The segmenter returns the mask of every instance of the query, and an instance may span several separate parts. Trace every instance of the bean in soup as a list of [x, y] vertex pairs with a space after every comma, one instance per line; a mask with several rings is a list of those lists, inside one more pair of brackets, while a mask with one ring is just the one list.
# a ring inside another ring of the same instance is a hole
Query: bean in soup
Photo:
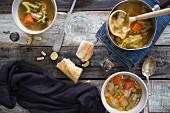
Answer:
[[53, 2], [50, 0], [22, 0], [19, 6], [18, 15], [21, 22], [27, 29], [34, 31], [40, 31], [48, 27], [52, 22], [54, 18], [55, 14], [55, 10]]
[[141, 86], [140, 85], [133, 77], [126, 75], [118, 75], [114, 77], [107, 83], [104, 94], [107, 102], [110, 106], [120, 111], [128, 111], [134, 108], [139, 102], [141, 98], [142, 92]]

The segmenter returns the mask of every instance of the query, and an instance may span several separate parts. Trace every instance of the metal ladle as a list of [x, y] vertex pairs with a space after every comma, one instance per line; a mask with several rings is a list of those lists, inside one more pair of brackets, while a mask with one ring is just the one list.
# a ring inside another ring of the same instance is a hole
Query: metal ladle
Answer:
[[[154, 73], [156, 70], [156, 63], [154, 59], [150, 56], [150, 57], [147, 58], [144, 62], [142, 66], [142, 74], [146, 77], [147, 81], [147, 85], [148, 93], [149, 95], [149, 83], [150, 85], [149, 81], [149, 77], [154, 74]], [[147, 103], [143, 111], [143, 113], [149, 113], [149, 101], [148, 103], [149, 99], [148, 99]]]
[[170, 14], [170, 8], [165, 8], [167, 9], [164, 9], [152, 12], [147, 13], [132, 17], [127, 16], [128, 13], [124, 12], [126, 11], [121, 10], [117, 10], [112, 13], [109, 18], [109, 28], [112, 34], [121, 38], [124, 39], [126, 35], [130, 29], [130, 26], [132, 22], [139, 20], [143, 20], [159, 16], [163, 15]]

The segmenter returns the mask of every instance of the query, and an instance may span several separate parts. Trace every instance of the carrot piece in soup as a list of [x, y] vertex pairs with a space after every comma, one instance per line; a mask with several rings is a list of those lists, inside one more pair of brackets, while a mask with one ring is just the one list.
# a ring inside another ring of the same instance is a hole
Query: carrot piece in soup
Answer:
[[125, 96], [123, 95], [121, 95], [118, 101], [119, 103], [123, 103], [122, 102], [125, 98]]
[[136, 84], [135, 87], [137, 89], [141, 89], [140, 85], [138, 84]]
[[142, 27], [141, 25], [136, 22], [134, 22], [131, 27], [131, 28], [134, 32], [138, 32], [137, 33], [141, 31]]
[[113, 83], [116, 84], [121, 84], [121, 83], [123, 79], [122, 75], [117, 75], [119, 76], [115, 76], [113, 79]]
[[110, 95], [105, 96], [108, 101], [111, 102], [113, 101], [113, 97], [109, 94]]
[[131, 88], [134, 84], [134, 82], [132, 81], [125, 81], [125, 83], [124, 88], [127, 89]]
[[33, 24], [34, 22], [34, 20], [30, 14], [29, 14], [25, 17], [24, 22], [24, 23], [29, 24]]

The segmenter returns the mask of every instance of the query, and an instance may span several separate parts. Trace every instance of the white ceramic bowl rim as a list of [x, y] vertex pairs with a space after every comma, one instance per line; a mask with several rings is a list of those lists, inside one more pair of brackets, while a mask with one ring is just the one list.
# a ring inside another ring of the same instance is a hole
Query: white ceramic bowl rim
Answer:
[[[147, 102], [148, 97], [148, 93], [147, 88], [145, 84], [142, 79], [135, 74], [130, 72], [125, 72], [126, 71], [122, 72], [118, 72], [113, 74], [109, 77], [107, 78], [102, 87], [101, 92], [101, 96], [102, 102], [105, 108], [111, 113], [138, 113], [142, 111], [142, 110], [145, 106]], [[105, 99], [104, 92], [105, 88], [107, 84], [110, 80], [111, 79], [115, 76], [117, 75], [121, 75], [119, 74], [123, 75], [127, 75], [131, 76], [141, 85], [142, 89], [142, 96], [140, 100], [140, 101], [137, 106], [132, 109], [128, 111], [119, 111], [113, 108], [109, 105], [108, 104]]]
[[14, 0], [12, 6], [12, 16], [15, 23], [23, 32], [30, 34], [38, 34], [42, 33], [51, 27], [56, 19], [57, 13], [57, 6], [55, 0], [51, 0], [53, 3], [55, 11], [54, 17], [52, 23], [46, 28], [40, 31], [34, 31], [30, 30], [23, 26], [21, 22], [20, 21], [19, 17], [18, 16], [18, 9], [21, 2], [21, 0]]

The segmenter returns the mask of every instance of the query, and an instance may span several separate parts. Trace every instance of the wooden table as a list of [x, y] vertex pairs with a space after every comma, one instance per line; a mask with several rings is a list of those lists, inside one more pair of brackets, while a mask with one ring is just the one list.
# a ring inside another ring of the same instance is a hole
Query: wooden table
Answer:
[[[80, 43], [82, 39], [72, 39], [71, 40], [69, 36], [65, 36], [63, 46], [59, 54], [59, 59], [54, 62], [50, 60], [49, 56], [52, 51], [52, 47], [54, 40], [58, 39], [59, 30], [65, 18], [67, 12], [71, 6], [72, 0], [57, 0], [58, 10], [57, 20], [51, 29], [41, 35], [44, 39], [41, 41], [33, 41], [33, 44], [30, 46], [19, 46], [11, 41], [10, 42], [9, 36], [11, 32], [18, 32], [22, 38], [23, 42], [27, 40], [27, 36], [20, 30], [18, 28], [14, 23], [12, 18], [11, 11], [12, 0], [4, 0], [0, 2], [0, 62], [0, 66], [7, 63], [8, 61], [19, 60], [24, 60], [30, 63], [38, 66], [43, 68], [54, 75], [57, 78], [65, 82], [73, 83], [70, 79], [69, 79], [55, 67], [57, 63], [64, 57], [69, 58], [74, 62], [76, 61], [75, 54]], [[150, 112], [170, 112], [170, 51], [170, 25], [168, 25], [154, 47], [149, 54], [154, 57], [157, 62], [157, 69], [155, 74], [151, 78], [150, 92], [149, 99]], [[121, 0], [85, 0], [78, 0], [75, 7], [75, 12], [81, 12], [85, 14], [92, 19], [93, 24], [94, 24], [92, 33], [89, 38], [92, 42], [96, 42], [95, 34], [101, 25], [106, 21], [111, 10], [113, 6]], [[94, 54], [90, 61], [91, 62], [89, 67], [84, 69], [84, 71], [79, 81], [83, 82], [87, 82], [96, 85], [100, 89], [105, 79], [111, 74], [116, 72], [126, 70], [120, 67], [114, 68], [110, 71], [106, 73], [101, 67], [99, 63], [101, 61], [106, 57], [109, 57], [107, 50], [102, 43], [98, 42], [95, 46]], [[28, 111], [22, 108], [18, 104], [14, 109], [10, 110], [1, 106], [0, 109], [0, 113], [27, 113]], [[40, 51], [45, 51], [48, 55], [44, 61], [36, 61], [36, 57], [41, 56]], [[142, 79], [146, 79], [141, 75], [141, 69], [142, 61], [138, 68], [130, 71], [139, 75]]]

